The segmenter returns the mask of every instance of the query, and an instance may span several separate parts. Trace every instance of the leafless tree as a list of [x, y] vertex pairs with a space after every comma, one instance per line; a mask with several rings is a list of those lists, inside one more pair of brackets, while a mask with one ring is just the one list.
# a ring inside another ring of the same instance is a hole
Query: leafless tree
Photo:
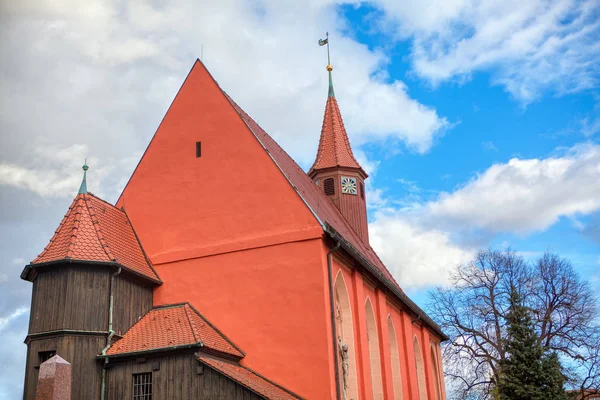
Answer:
[[[534, 263], [528, 263], [511, 249], [502, 251], [488, 250], [479, 252], [471, 263], [457, 266], [451, 276], [451, 288], [438, 287], [430, 293], [429, 312], [451, 339], [443, 348], [444, 367], [449, 390], [458, 399], [489, 399], [491, 390], [498, 377], [497, 363], [506, 357], [503, 341], [506, 337], [505, 318], [508, 308], [511, 285], [518, 290], [526, 305], [531, 311], [541, 345], [548, 350], [558, 352], [564, 364], [569, 365], [571, 382], [578, 387], [582, 385], [588, 388], [597, 383], [598, 364], [593, 368], [591, 344], [596, 331], [597, 319], [596, 299], [588, 284], [580, 279], [569, 261], [553, 253], [547, 252]], [[590, 377], [583, 376], [587, 367]]]

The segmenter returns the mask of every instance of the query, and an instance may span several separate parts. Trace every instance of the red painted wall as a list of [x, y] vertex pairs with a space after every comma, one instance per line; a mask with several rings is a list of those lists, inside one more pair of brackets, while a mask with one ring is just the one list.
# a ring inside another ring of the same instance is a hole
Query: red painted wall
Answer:
[[[323, 232], [318, 222], [240, 118], [203, 66], [196, 63], [169, 110], [117, 204], [126, 209], [145, 250], [164, 283], [155, 291], [155, 305], [189, 301], [248, 354], [242, 362], [272, 380], [309, 399], [335, 398], [335, 380], [326, 255], [329, 249], [322, 237]], [[360, 399], [371, 399], [371, 386], [364, 304], [366, 296], [370, 297], [376, 314], [381, 352], [389, 351], [387, 332], [387, 314], [392, 313], [399, 342], [404, 399], [413, 399], [418, 394], [412, 340], [415, 332], [428, 342], [420, 327], [413, 325], [408, 314], [389, 307], [386, 296], [365, 283], [361, 274], [353, 268], [341, 268], [342, 261], [334, 261], [333, 278], [342, 269], [352, 305]], [[381, 354], [385, 393], [391, 393], [390, 356]], [[196, 141], [202, 141], [202, 156], [196, 159], [195, 146]], [[425, 359], [429, 358], [426, 345], [422, 344]], [[428, 372], [428, 384], [431, 393], [433, 382]]]
[[[116, 206], [125, 208], [148, 255], [155, 264], [243, 248], [250, 248], [269, 243], [314, 237], [322, 234], [318, 222], [238, 115], [202, 64], [197, 62], [186, 79], [119, 200]], [[196, 141], [202, 142], [202, 156], [196, 159]]]
[[247, 354], [241, 363], [256, 370], [264, 376], [309, 399], [328, 399], [334, 391], [333, 366], [329, 331], [328, 294], [328, 285], [321, 255], [321, 238], [176, 262], [157, 266], [157, 271], [165, 283], [156, 290], [154, 300], [156, 305], [167, 304], [189, 301]]
[[[248, 129], [204, 67], [198, 61], [188, 76], [116, 205], [125, 208], [146, 252], [164, 283], [155, 293], [155, 305], [189, 301], [248, 354], [242, 362], [270, 379], [307, 398], [329, 398], [332, 392], [333, 373], [332, 346], [329, 342], [327, 278], [322, 251], [322, 228], [266, 152]], [[196, 141], [202, 142], [202, 157], [196, 158]]]

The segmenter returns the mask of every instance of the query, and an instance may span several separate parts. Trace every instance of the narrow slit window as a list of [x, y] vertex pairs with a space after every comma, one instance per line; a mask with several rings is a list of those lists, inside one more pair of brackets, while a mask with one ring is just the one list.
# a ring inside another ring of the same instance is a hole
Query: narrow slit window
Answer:
[[363, 182], [360, 182], [359, 185], [359, 189], [361, 198], [364, 199], [364, 194], [365, 196], [364, 190], [364, 186]]
[[201, 156], [201, 142], [196, 142], [196, 158], [200, 158]]
[[335, 182], [334, 178], [328, 178], [323, 181], [324, 187], [324, 194], [330, 196], [335, 194]]
[[143, 373], [133, 374], [133, 393], [132, 400], [152, 400], [152, 373], [150, 372], [148, 373]]

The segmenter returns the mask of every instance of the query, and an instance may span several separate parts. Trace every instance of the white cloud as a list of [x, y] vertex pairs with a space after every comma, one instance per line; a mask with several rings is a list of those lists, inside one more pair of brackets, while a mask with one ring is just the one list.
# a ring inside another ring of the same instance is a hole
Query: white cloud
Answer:
[[[11, 168], [3, 172], [13, 181], [27, 175], [26, 166], [13, 155], [30, 146], [40, 146], [40, 138], [46, 138], [57, 147], [64, 148], [76, 143], [86, 145], [92, 154], [106, 165], [108, 158], [119, 160], [143, 150], [196, 57], [203, 51], [204, 61], [221, 86], [271, 133], [304, 166], [310, 165], [315, 155], [326, 98], [327, 82], [325, 50], [316, 44], [328, 26], [331, 36], [335, 89], [351, 139], [355, 145], [392, 139], [418, 152], [426, 152], [451, 124], [433, 108], [411, 98], [405, 83], [384, 78], [388, 58], [381, 52], [372, 50], [341, 33], [347, 27], [332, 2], [318, 1], [306, 3], [267, 1], [258, 3], [235, 0], [141, 2], [86, 0], [85, 6], [72, 0], [61, 2], [24, 0], [4, 3], [0, 28], [4, 39], [0, 54], [5, 62], [0, 68], [0, 85], [3, 95], [0, 101], [0, 118], [3, 130], [12, 134], [1, 138], [0, 155]], [[119, 170], [118, 174], [127, 175], [132, 171]]]
[[491, 71], [493, 81], [501, 85], [523, 103], [532, 102], [547, 88], [560, 95], [598, 87], [600, 76], [597, 65], [600, 60], [600, 23], [597, 18], [600, 6], [596, 0], [509, 0], [500, 2], [492, 0], [477, 1], [463, 0], [412, 0], [406, 1], [376, 0], [373, 2], [386, 11], [387, 27], [393, 26], [402, 38], [412, 38], [412, 57], [414, 70], [417, 75], [427, 79], [434, 85], [452, 79], [460, 81], [467, 79], [476, 71]]
[[[43, 197], [73, 197], [79, 188], [83, 175], [81, 168], [89, 151], [86, 145], [73, 145], [63, 148], [49, 145], [45, 147], [34, 147], [29, 157], [21, 161], [22, 165], [7, 163], [0, 163], [0, 185], [5, 185], [33, 192]], [[102, 188], [106, 175], [114, 174], [115, 168], [111, 165], [101, 165], [96, 158], [92, 157], [86, 161], [91, 167], [91, 172], [93, 176], [88, 185], [88, 190], [98, 194], [106, 193]]]
[[435, 194], [433, 199], [428, 201], [417, 194], [424, 191], [414, 182], [398, 181], [411, 191], [403, 199], [390, 199], [382, 189], [368, 191], [369, 207], [373, 217], [369, 225], [371, 244], [403, 287], [412, 288], [447, 283], [448, 271], [458, 264], [469, 261], [477, 247], [486, 247], [494, 234], [503, 233], [527, 235], [533, 232], [545, 230], [563, 216], [575, 221], [577, 216], [592, 214], [600, 210], [600, 186], [593, 183], [600, 182], [600, 145], [584, 144], [563, 151], [562, 155], [539, 159], [522, 159], [514, 158], [505, 163], [492, 165], [488, 169], [454, 191]]
[[525, 234], [546, 229], [553, 224], [561, 217], [571, 217], [594, 212], [600, 210], [600, 185], [596, 184], [600, 179], [600, 146], [589, 144], [572, 147], [564, 155], [538, 159], [523, 159], [513, 158], [506, 163], [494, 165], [454, 192], [441, 194], [436, 200], [428, 203], [425, 207], [428, 218], [446, 226], [461, 227], [465, 229], [483, 229], [490, 232], [507, 232]]
[[369, 224], [370, 242], [373, 247], [402, 287], [407, 288], [429, 287], [433, 285], [444, 285], [448, 283], [448, 272], [457, 265], [469, 261], [473, 254], [473, 250], [454, 243], [449, 233], [442, 230], [423, 227], [418, 220], [412, 219], [406, 212], [388, 209], [388, 210], [376, 212], [373, 221]]

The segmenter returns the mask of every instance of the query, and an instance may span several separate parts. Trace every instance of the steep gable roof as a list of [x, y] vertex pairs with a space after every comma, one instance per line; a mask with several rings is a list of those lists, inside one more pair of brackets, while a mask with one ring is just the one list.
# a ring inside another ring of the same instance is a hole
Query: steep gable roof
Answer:
[[147, 260], [125, 212], [89, 193], [80, 193], [75, 198], [47, 246], [37, 258], [31, 262], [29, 266], [37, 266], [60, 261], [80, 261], [108, 263], [115, 263], [135, 273], [158, 283], [160, 279]]
[[191, 346], [203, 347], [239, 358], [244, 356], [243, 352], [236, 346], [203, 316], [188, 303], [175, 305], [163, 306], [151, 310], [137, 322], [114, 344], [110, 347], [106, 354], [110, 356], [129, 354], [138, 352], [157, 351], [163, 349], [170, 349], [174, 347]]
[[228, 377], [258, 394], [270, 400], [285, 400], [300, 399], [302, 398], [290, 392], [261, 376], [252, 370], [239, 364], [198, 354], [197, 352], [196, 358], [201, 362], [207, 365]]

